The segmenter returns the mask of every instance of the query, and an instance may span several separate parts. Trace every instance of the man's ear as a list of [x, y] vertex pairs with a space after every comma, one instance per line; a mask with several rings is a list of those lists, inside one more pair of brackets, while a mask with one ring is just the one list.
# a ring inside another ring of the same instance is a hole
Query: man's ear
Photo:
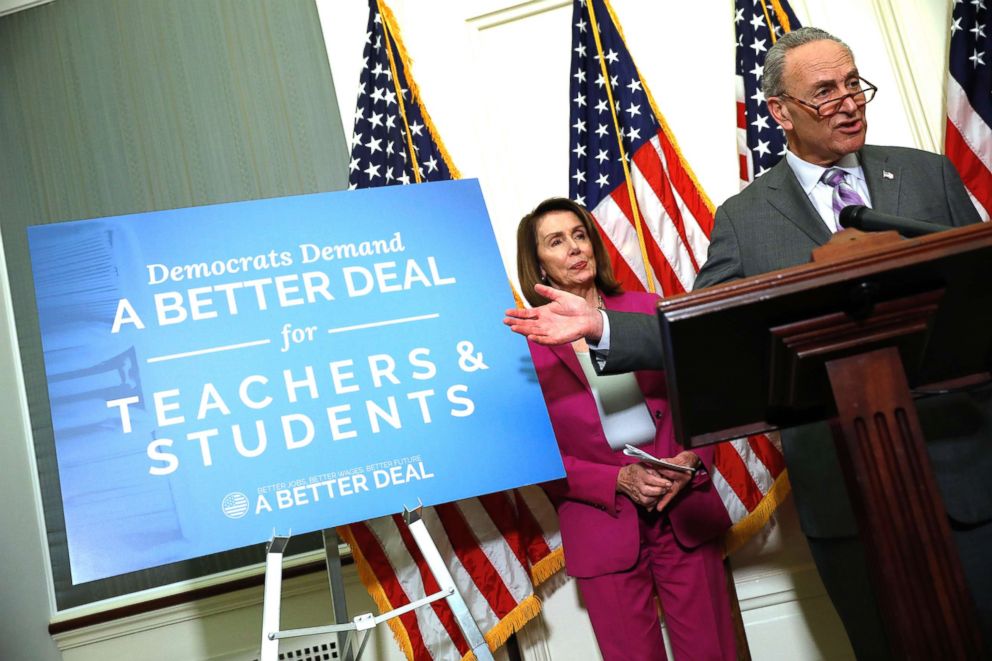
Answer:
[[791, 111], [782, 101], [780, 97], [771, 97], [767, 99], [767, 106], [773, 118], [784, 130], [788, 131], [793, 129], [793, 123], [791, 119]]

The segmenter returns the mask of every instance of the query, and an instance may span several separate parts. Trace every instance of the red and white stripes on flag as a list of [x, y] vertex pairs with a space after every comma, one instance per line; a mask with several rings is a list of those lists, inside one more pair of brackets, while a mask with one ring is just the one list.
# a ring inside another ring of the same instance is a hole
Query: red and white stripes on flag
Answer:
[[984, 2], [958, 3], [954, 5], [952, 17], [947, 94], [947, 115], [945, 139], [945, 152], [960, 174], [982, 219], [988, 223], [992, 214], [992, 28], [987, 28], [991, 14]]
[[[695, 186], [677, 186], [672, 181], [691, 182], [692, 176], [686, 169], [675, 146], [660, 129], [633, 154], [629, 170], [633, 190], [638, 203], [653, 282], [660, 283], [660, 290], [669, 295], [689, 291], [701, 264], [699, 254], [705, 258], [713, 222], [713, 214]], [[649, 282], [631, 209], [630, 197], [625, 186], [617, 186], [591, 210], [598, 222], [624, 289], [646, 291]]]
[[[556, 512], [542, 489], [532, 486], [424, 509], [423, 520], [470, 611], [492, 649], [500, 647], [511, 634], [540, 612], [540, 603], [533, 593], [533, 586], [560, 569], [560, 540]], [[436, 593], [439, 589], [401, 515], [393, 515], [338, 529], [352, 549], [361, 579], [380, 609], [385, 611]], [[414, 610], [390, 622], [395, 637], [409, 659], [460, 659], [470, 651], [447, 602], [442, 600]]]
[[[590, 209], [599, 225], [618, 279], [627, 291], [655, 291], [666, 297], [690, 290], [699, 268], [705, 261], [713, 224], [713, 208], [688, 166], [632, 59], [613, 11], [606, 0], [575, 0], [573, 7], [573, 47], [570, 95], [570, 197]], [[713, 478], [733, 523], [725, 543], [728, 551], [733, 551], [764, 526], [776, 507], [789, 492], [782, 451], [763, 434], [723, 444], [717, 447]]]
[[[462, 596], [492, 650], [502, 645], [508, 637], [540, 612], [540, 604], [533, 587], [564, 567], [556, 512], [541, 488], [528, 487], [424, 509], [422, 518]], [[422, 101], [393, 15], [381, 0], [370, 0], [370, 11], [352, 143], [349, 181], [351, 189], [453, 179], [459, 176]], [[337, 528], [340, 535], [351, 547], [360, 577], [382, 613], [438, 592], [438, 586], [401, 515], [395, 515]], [[446, 601], [440, 600], [388, 621], [398, 643], [410, 660], [459, 659], [471, 652]]]

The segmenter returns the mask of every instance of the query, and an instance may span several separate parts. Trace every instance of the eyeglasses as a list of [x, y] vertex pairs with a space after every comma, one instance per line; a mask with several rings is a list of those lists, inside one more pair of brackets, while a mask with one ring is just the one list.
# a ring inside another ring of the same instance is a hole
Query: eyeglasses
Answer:
[[878, 88], [863, 78], [857, 78], [848, 85], [856, 85], [858, 89], [834, 98], [819, 104], [812, 104], [785, 93], [777, 95], [782, 98], [787, 98], [814, 110], [819, 117], [828, 117], [836, 114], [841, 108], [846, 99], [851, 98], [858, 107], [862, 107], [873, 100]]

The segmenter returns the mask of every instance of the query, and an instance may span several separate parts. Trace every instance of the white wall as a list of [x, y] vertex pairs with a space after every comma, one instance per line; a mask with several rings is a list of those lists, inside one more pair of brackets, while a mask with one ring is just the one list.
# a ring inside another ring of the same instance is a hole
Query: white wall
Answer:
[[[513, 272], [513, 234], [517, 220], [543, 197], [567, 193], [567, 95], [571, 7], [569, 2], [497, 0], [392, 0], [423, 96], [453, 158], [464, 176], [480, 178], [509, 274]], [[674, 1], [613, 0], [629, 46], [684, 153], [710, 198], [717, 203], [737, 191], [734, 120], [732, 5], [731, 0]], [[870, 142], [938, 148], [942, 140], [942, 99], [950, 0], [792, 0], [802, 22], [834, 31], [853, 47], [862, 73], [881, 88], [868, 113]], [[5, 272], [0, 273], [0, 393], [0, 503], [0, 527], [7, 543], [0, 571], [0, 587], [6, 604], [0, 622], [0, 659], [58, 659], [46, 631], [52, 604], [25, 403]], [[771, 539], [755, 541], [732, 560], [754, 659], [844, 658], [848, 652], [787, 506]], [[101, 627], [90, 628], [59, 638], [67, 659], [176, 658], [172, 645], [182, 643], [182, 658], [242, 659], [255, 645], [260, 594], [254, 591]], [[367, 16], [367, 0], [317, 0], [346, 133], [350, 134]], [[547, 596], [544, 621], [535, 623], [522, 638], [526, 659], [596, 659], [574, 589], [567, 583]], [[303, 581], [287, 605], [285, 626], [299, 626], [306, 617], [320, 617], [327, 598], [322, 579]], [[398, 658], [389, 634], [379, 633], [370, 659]], [[351, 576], [350, 599], [360, 589]]]

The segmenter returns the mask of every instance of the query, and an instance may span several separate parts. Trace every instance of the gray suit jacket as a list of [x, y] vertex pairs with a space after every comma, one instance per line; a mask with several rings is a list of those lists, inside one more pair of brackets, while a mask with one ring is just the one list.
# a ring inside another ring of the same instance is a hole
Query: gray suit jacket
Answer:
[[[695, 289], [809, 262], [811, 250], [827, 242], [832, 236], [784, 160], [717, 209], [708, 257], [697, 278]], [[950, 517], [960, 523], [973, 524], [992, 520], [992, 490], [984, 485], [992, 471], [992, 395], [980, 392], [939, 397], [917, 402], [936, 476]], [[874, 209], [884, 213], [958, 227], [980, 220], [953, 166], [942, 156], [907, 148], [865, 146], [859, 154]], [[782, 431], [783, 446], [803, 529], [810, 537], [848, 537], [857, 533], [828, 427], [822, 423]], [[610, 313], [611, 348], [603, 370], [611, 372], [660, 367], [662, 362], [658, 322], [643, 315]]]

